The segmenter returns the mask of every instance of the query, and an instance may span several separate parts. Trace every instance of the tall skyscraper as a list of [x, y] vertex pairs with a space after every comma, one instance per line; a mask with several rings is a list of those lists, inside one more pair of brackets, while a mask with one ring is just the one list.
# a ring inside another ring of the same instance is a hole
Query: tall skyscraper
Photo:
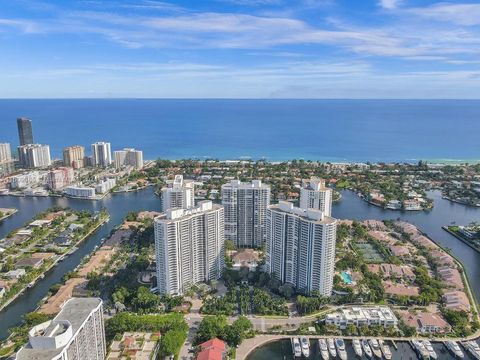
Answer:
[[300, 208], [307, 209], [316, 209], [324, 212], [326, 216], [331, 216], [332, 202], [332, 189], [325, 186], [325, 181], [321, 179], [315, 178], [311, 178], [311, 179], [303, 182], [302, 187], [300, 193]]
[[250, 183], [243, 183], [238, 180], [232, 180], [231, 182], [223, 185], [221, 189], [222, 201], [225, 211], [225, 233], [226, 239], [233, 241], [237, 247], [257, 247], [263, 245], [266, 239], [265, 225], [266, 213], [267, 208], [270, 203], [270, 187], [264, 184], [259, 180], [254, 180]]
[[48, 145], [34, 144], [29, 144], [27, 145], [19, 146], [18, 149], [19, 156], [19, 160], [23, 167], [28, 168], [41, 168], [51, 166], [50, 149]]
[[31, 120], [27, 118], [21, 117], [22, 118], [17, 118], [17, 125], [18, 129], [19, 139], [20, 146], [24, 145], [33, 144], [34, 142], [33, 137], [32, 124]]
[[279, 204], [270, 206], [267, 211], [267, 215], [266, 270], [273, 276], [283, 282], [293, 284], [298, 292], [309, 294], [315, 291], [324, 296], [330, 296], [333, 288], [336, 234], [337, 221], [318, 210], [297, 208], [288, 202], [280, 202]]
[[15, 360], [68, 360], [72, 359], [81, 360], [103, 360], [106, 356], [106, 344], [104, 324], [102, 300], [97, 298], [70, 298], [64, 305], [62, 309], [54, 319], [35, 326], [28, 332], [29, 342], [17, 352]]
[[107, 142], [97, 142], [91, 145], [92, 151], [92, 166], [107, 167], [112, 163], [111, 144]]
[[166, 212], [165, 211], [169, 209], [176, 209], [181, 208], [186, 209], [190, 208], [194, 206], [194, 180], [184, 180], [182, 175], [175, 175], [174, 181], [166, 187], [162, 188], [162, 211]]
[[157, 268], [157, 284], [160, 294], [182, 294], [194, 284], [220, 278], [224, 265], [224, 219], [223, 206], [213, 205], [211, 201], [201, 201], [196, 208], [184, 209], [168, 209], [165, 214], [155, 218], [155, 245]]
[[13, 161], [11, 154], [11, 148], [9, 143], [0, 143], [0, 164], [9, 163]]
[[85, 148], [83, 146], [75, 145], [77, 146], [72, 146], [64, 148], [63, 151], [63, 162], [65, 166], [69, 167], [78, 168], [82, 168], [84, 165], [85, 152]]
[[136, 150], [132, 148], [125, 148], [125, 149], [114, 152], [115, 166], [118, 169], [128, 166], [132, 166], [136, 169], [143, 169], [143, 152], [139, 150]]

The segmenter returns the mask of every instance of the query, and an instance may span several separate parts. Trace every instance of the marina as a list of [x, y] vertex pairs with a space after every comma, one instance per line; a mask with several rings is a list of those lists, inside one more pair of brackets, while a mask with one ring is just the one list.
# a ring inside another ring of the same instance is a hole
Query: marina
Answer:
[[[462, 343], [447, 340], [440, 342], [435, 342], [423, 339], [416, 339], [409, 341], [400, 341], [394, 342], [390, 340], [374, 339], [362, 339], [324, 338], [308, 338], [310, 352], [308, 357], [301, 353], [301, 340], [297, 336], [290, 339], [285, 339], [264, 345], [255, 350], [248, 358], [248, 360], [261, 360], [280, 359], [289, 360], [298, 358], [309, 359], [340, 359], [345, 360], [352, 359], [399, 359], [403, 360], [426, 359], [430, 360], [439, 359], [480, 359], [480, 347], [476, 341], [470, 341]], [[293, 351], [293, 346], [297, 346], [297, 357]], [[375, 342], [377, 343], [380, 353], [372, 350], [377, 349]], [[369, 344], [373, 343], [373, 347]]]

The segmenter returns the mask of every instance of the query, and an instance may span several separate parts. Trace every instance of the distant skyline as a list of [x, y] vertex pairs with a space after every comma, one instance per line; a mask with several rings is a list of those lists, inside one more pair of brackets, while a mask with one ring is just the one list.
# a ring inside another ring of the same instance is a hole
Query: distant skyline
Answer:
[[480, 98], [480, 5], [479, 1], [383, 0], [232, 0], [188, 1], [118, 0], [106, 1], [88, 0], [68, 1], [0, 0], [0, 98], [239, 98], [350, 98], [471, 99]]

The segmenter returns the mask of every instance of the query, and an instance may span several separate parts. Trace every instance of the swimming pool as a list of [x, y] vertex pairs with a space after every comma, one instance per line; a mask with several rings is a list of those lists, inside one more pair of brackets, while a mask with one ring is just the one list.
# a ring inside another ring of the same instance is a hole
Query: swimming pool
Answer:
[[341, 276], [345, 284], [349, 285], [351, 284], [353, 280], [352, 281], [352, 276], [346, 272], [344, 270], [342, 273], [341, 271]]

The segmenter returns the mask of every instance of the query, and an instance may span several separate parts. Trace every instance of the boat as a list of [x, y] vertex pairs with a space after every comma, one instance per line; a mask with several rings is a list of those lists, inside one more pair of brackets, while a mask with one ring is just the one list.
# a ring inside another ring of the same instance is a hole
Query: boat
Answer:
[[359, 339], [353, 339], [352, 343], [354, 351], [357, 357], [362, 357], [363, 353], [360, 341]]
[[386, 342], [380, 339], [378, 342], [384, 357], [385, 357], [386, 360], [391, 360], [392, 358], [392, 353], [390, 349], [390, 348]]
[[423, 343], [424, 346], [428, 352], [431, 359], [437, 359], [438, 357], [430, 341], [428, 340], [424, 340]]
[[301, 351], [304, 357], [308, 358], [310, 355], [310, 346], [309, 339], [306, 337], [300, 337], [301, 349]]
[[347, 355], [345, 347], [345, 343], [343, 339], [339, 338], [337, 338], [336, 340], [335, 338], [335, 343], [337, 351], [338, 357], [342, 360], [347, 360]]
[[464, 354], [461, 349], [457, 342], [456, 342], [452, 340], [448, 340], [445, 344], [447, 349], [457, 358], [463, 359], [464, 358]]
[[294, 337], [291, 340], [292, 347], [292, 351], [294, 355], [294, 357], [301, 357], [302, 353], [300, 342], [298, 338]]
[[464, 343], [463, 344], [463, 345], [468, 352], [476, 359], [480, 359], [480, 346], [474, 341], [468, 341]]
[[382, 352], [379, 344], [377, 340], [378, 339], [369, 339], [368, 343], [369, 343], [371, 349], [376, 358], [381, 359], [382, 357]]
[[329, 352], [332, 357], [335, 358], [337, 354], [335, 346], [334, 341], [332, 338], [328, 338], [330, 339], [327, 339], [328, 349]]
[[421, 341], [417, 340], [412, 340], [412, 342], [411, 343], [416, 352], [420, 359], [426, 360], [430, 359], [430, 357], [429, 353], [426, 349]]
[[327, 343], [325, 339], [318, 339], [318, 344], [322, 360], [329, 360], [330, 357], [329, 354]]
[[362, 339], [361, 342], [362, 348], [364, 353], [367, 358], [371, 358], [373, 355], [372, 351], [369, 345], [367, 340], [366, 339]]

